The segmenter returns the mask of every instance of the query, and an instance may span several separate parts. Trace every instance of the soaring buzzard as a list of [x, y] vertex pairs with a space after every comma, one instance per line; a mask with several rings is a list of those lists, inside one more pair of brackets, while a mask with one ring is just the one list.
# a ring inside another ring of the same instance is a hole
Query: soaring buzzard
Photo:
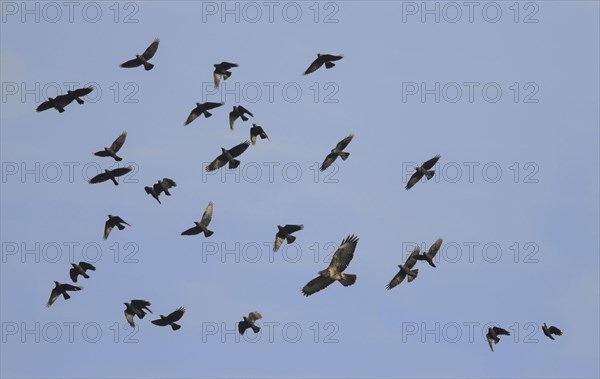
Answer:
[[343, 55], [335, 56], [337, 55], [323, 54], [318, 53], [316, 58], [306, 70], [303, 74], [304, 75], [310, 74], [320, 68], [324, 63], [327, 70], [335, 66], [333, 61], [337, 61], [343, 58]]
[[345, 138], [338, 143], [335, 148], [331, 150], [330, 154], [328, 154], [321, 166], [319, 171], [324, 171], [336, 160], [338, 156], [345, 160], [349, 157], [350, 153], [343, 151], [351, 141], [353, 137], [353, 134], [351, 134]]
[[412, 270], [417, 261], [417, 257], [421, 249], [417, 246], [410, 255], [407, 259], [404, 265], [398, 265], [400, 270], [391, 280], [386, 287], [389, 290], [400, 284], [408, 275], [408, 282], [412, 282], [417, 277], [418, 273], [418, 269]]
[[115, 184], [113, 185], [119, 185], [115, 178], [121, 176], [125, 175], [134, 169], [131, 167], [122, 167], [124, 168], [119, 168], [112, 170], [105, 169], [105, 172], [97, 175], [90, 179], [88, 183], [93, 184], [104, 182], [110, 180]]
[[203, 232], [206, 238], [210, 236], [214, 233], [207, 228], [210, 223], [212, 218], [213, 210], [213, 203], [210, 201], [204, 213], [200, 222], [194, 222], [195, 226], [186, 230], [180, 234], [183, 235], [196, 235]]
[[120, 161], [123, 159], [115, 154], [120, 150], [124, 143], [127, 135], [128, 134], [124, 131], [121, 135], [114, 140], [110, 147], [105, 147], [104, 149], [93, 154], [100, 157], [106, 157], [110, 156], [116, 161]]
[[127, 68], [132, 68], [137, 67], [143, 65], [146, 71], [150, 70], [155, 66], [148, 62], [155, 54], [158, 48], [158, 46], [160, 41], [157, 37], [149, 46], [141, 56], [136, 54], [136, 58], [125, 62], [120, 65], [120, 67]]
[[51, 108], [55, 108], [60, 113], [65, 111], [65, 107], [75, 100], [79, 104], [84, 104], [84, 101], [80, 98], [87, 95], [93, 91], [93, 87], [85, 87], [72, 91], [68, 90], [66, 95], [60, 95], [55, 98], [50, 98], [46, 101], [39, 105], [36, 109], [37, 112], [41, 112], [47, 110]]
[[430, 180], [434, 176], [435, 170], [428, 171], [437, 163], [441, 156], [438, 154], [433, 158], [425, 162], [419, 167], [415, 167], [415, 173], [411, 177], [408, 182], [405, 188], [408, 190], [414, 186], [423, 176], [426, 176], [427, 180]]

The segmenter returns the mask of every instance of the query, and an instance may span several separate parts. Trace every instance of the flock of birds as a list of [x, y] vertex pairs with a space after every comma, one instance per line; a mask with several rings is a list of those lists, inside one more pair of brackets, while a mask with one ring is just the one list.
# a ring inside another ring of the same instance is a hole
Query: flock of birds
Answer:
[[[326, 288], [337, 281], [344, 287], [354, 285], [358, 275], [344, 272], [353, 258], [359, 238], [352, 234], [343, 240], [334, 254], [327, 268], [318, 272], [318, 276], [307, 283], [301, 291], [304, 296], [309, 296]], [[399, 270], [386, 286], [389, 291], [403, 282], [406, 277], [409, 283], [417, 278], [419, 269], [412, 269], [418, 261], [426, 261], [431, 267], [435, 268], [434, 258], [444, 241], [440, 237], [432, 245], [426, 253], [421, 253], [419, 247], [415, 248], [405, 262], [398, 266]], [[206, 171], [214, 171], [228, 164], [228, 169], [236, 169], [240, 164], [238, 158], [251, 144], [255, 146], [257, 137], [270, 140], [261, 125], [253, 124], [250, 130], [250, 139], [229, 149], [221, 148], [221, 153], [206, 167]], [[40, 112], [53, 108], [62, 113], [65, 107], [75, 100], [79, 104], [85, 104], [81, 98], [92, 92], [93, 87], [86, 87], [49, 99], [38, 106], [36, 110]], [[155, 39], [143, 53], [119, 66], [125, 68], [144, 67], [146, 71], [152, 70], [154, 65], [148, 61], [153, 58], [159, 46], [159, 39]], [[209, 202], [200, 221], [194, 221], [194, 226], [182, 232], [184, 236], [202, 234], [209, 238], [214, 232], [208, 229], [213, 213], [213, 203]], [[431, 170], [442, 156], [437, 155], [416, 168], [406, 185], [405, 189], [409, 190], [424, 177], [429, 181], [436, 172]], [[354, 137], [351, 133], [335, 145], [323, 162], [319, 170], [324, 171], [339, 157], [345, 161], [351, 153], [344, 151]], [[125, 316], [128, 323], [135, 328], [134, 316], [143, 319], [152, 303], [145, 300], [132, 300], [125, 304]], [[273, 246], [275, 253], [286, 241], [289, 245], [297, 239], [293, 234], [303, 229], [303, 225], [287, 224], [278, 228]], [[175, 180], [164, 178], [151, 186], [144, 187], [145, 192], [161, 204], [160, 195], [171, 196], [170, 189], [176, 186]], [[334, 62], [342, 59], [343, 55], [317, 54], [317, 57], [302, 74], [306, 75], [314, 72], [324, 65], [327, 70], [335, 66]], [[117, 178], [131, 171], [131, 166], [105, 171], [88, 180], [91, 185], [111, 180], [114, 185], [119, 185]], [[55, 286], [47, 303], [48, 308], [62, 295], [65, 300], [70, 298], [69, 291], [80, 291], [83, 287], [55, 281]], [[187, 126], [200, 116], [211, 117], [210, 110], [220, 107], [225, 103], [197, 103], [183, 124]], [[100, 157], [111, 157], [116, 161], [123, 160], [117, 154], [125, 143], [127, 133], [123, 132], [111, 145], [93, 154]], [[213, 79], [215, 88], [219, 88], [220, 80], [227, 80], [232, 74], [231, 69], [240, 66], [234, 63], [222, 62], [214, 65]], [[168, 315], [152, 321], [157, 327], [170, 325], [173, 330], [182, 328], [177, 322], [182, 318], [186, 308], [180, 307]], [[261, 328], [255, 322], [263, 317], [259, 312], [254, 311], [238, 323], [238, 330], [241, 335], [249, 328], [258, 333]], [[95, 271], [96, 267], [86, 262], [79, 262], [70, 268], [70, 277], [75, 284], [79, 275], [89, 279], [88, 270]], [[241, 105], [236, 105], [229, 115], [229, 127], [233, 131], [235, 121], [240, 117], [244, 122], [255, 115]], [[105, 223], [103, 237], [105, 241], [115, 226], [122, 231], [126, 225], [131, 226], [119, 216], [108, 215], [108, 219]], [[511, 335], [507, 330], [496, 326], [488, 328], [486, 338], [492, 351], [493, 345], [498, 343], [501, 335]], [[544, 322], [542, 332], [553, 341], [553, 335], [562, 335], [561, 330], [554, 326], [549, 327]]]

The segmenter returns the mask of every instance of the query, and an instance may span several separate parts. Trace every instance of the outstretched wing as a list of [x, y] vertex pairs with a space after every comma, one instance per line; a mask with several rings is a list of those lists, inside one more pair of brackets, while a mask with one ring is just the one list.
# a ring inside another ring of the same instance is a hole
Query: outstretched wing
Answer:
[[493, 327], [493, 330], [496, 335], [503, 335], [510, 336], [510, 333], [506, 330], [502, 328], [498, 327]]
[[221, 106], [224, 105], [224, 102], [217, 103], [213, 102], [207, 102], [202, 104], [202, 107], [204, 110], [208, 110], [216, 108]]
[[244, 107], [240, 105], [238, 107], [238, 111], [243, 114], [244, 113], [246, 113], [253, 117], [254, 117], [252, 113]]
[[118, 168], [108, 172], [113, 176], [116, 177], [122, 176], [128, 173], [133, 170], [133, 168], [129, 166], [128, 167]]
[[441, 238], [438, 238], [435, 242], [430, 248], [427, 253], [428, 256], [433, 259], [439, 250], [443, 241]]
[[411, 176], [405, 188], [407, 190], [408, 190], [414, 186], [423, 176], [423, 174], [417, 171]]
[[181, 319], [185, 312], [185, 308], [183, 307], [181, 307], [171, 313], [165, 318], [167, 318], [169, 322], [175, 322]]
[[304, 226], [302, 224], [298, 225], [286, 224], [283, 229], [288, 234], [290, 234], [298, 231], [303, 230]]
[[355, 251], [358, 240], [359, 240], [357, 236], [351, 235], [344, 240], [334, 254], [331, 262], [329, 267], [333, 268], [340, 273], [344, 271], [347, 267], [352, 259]]
[[152, 320], [151, 323], [158, 326], [165, 326], [169, 325], [170, 321], [169, 319], [168, 321], [168, 316], [164, 318], [155, 319], [157, 320]]
[[110, 148], [114, 153], [118, 152], [123, 145], [126, 139], [127, 133], [124, 131], [112, 144]]
[[407, 259], [404, 265], [406, 268], [411, 269], [413, 268], [417, 261], [416, 256], [419, 255], [420, 251], [420, 247], [418, 246], [416, 246]]
[[105, 223], [103, 238], [105, 240], [107, 239], [110, 233], [114, 227], [114, 225], [112, 221], [112, 219], [108, 219]]
[[79, 266], [85, 271], [89, 270], [94, 271], [96, 270], [96, 267], [89, 263], [82, 261], [80, 263], [79, 261]]
[[206, 171], [210, 172], [218, 169], [224, 166], [228, 161], [225, 155], [221, 154], [216, 158], [206, 167]]
[[249, 313], [248, 318], [251, 322], [254, 322], [262, 318], [262, 316], [259, 312], [255, 311]]
[[218, 73], [216, 70], [213, 72], [214, 86], [214, 87], [218, 89], [219, 87], [220, 81], [222, 77], [222, 74]]
[[325, 54], [321, 55], [322, 60], [328, 62], [337, 61], [343, 58], [343, 55], [338, 55]]
[[237, 157], [243, 153], [250, 145], [251, 144], [250, 141], [246, 141], [244, 142], [239, 144], [227, 151], [233, 156], [231, 157]]
[[213, 203], [209, 201], [208, 205], [205, 210], [201, 219], [200, 224], [205, 225], [203, 226], [208, 226], [212, 219], [213, 209]]
[[337, 158], [337, 154], [333, 153], [331, 153], [327, 155], [320, 168], [320, 171], [323, 171], [327, 169]]
[[85, 88], [76, 89], [76, 90], [71, 92], [72, 97], [81, 97], [85, 96], [89, 94], [93, 91], [94, 88], [92, 87], [83, 87]]
[[125, 310], [124, 313], [128, 323], [133, 329], [135, 326], [135, 324], [133, 319], [135, 314], [127, 312], [127, 310]]
[[310, 74], [318, 69], [323, 65], [324, 61], [321, 57], [317, 57], [306, 70], [303, 74], [304, 75]]
[[159, 38], [156, 38], [144, 52], [142, 55], [146, 60], [148, 60], [152, 58], [155, 54], [158, 48], [159, 42], [160, 42]]
[[103, 182], [108, 180], [112, 177], [111, 176], [110, 174], [105, 172], [106, 173], [101, 173], [95, 176], [89, 180], [89, 183], [94, 184]]
[[336, 147], [338, 150], [342, 150], [346, 148], [347, 146], [351, 141], [353, 137], [353, 134], [351, 134], [339, 142], [336, 146]]
[[189, 125], [192, 122], [202, 113], [198, 106], [197, 108], [196, 106], [190, 113], [188, 117], [184, 123], [184, 127], [185, 126]]
[[315, 293], [324, 289], [333, 283], [336, 280], [329, 278], [320, 276], [310, 281], [303, 287], [302, 292], [304, 296], [309, 296]]
[[37, 112], [40, 112], [53, 108], [53, 104], [52, 102], [48, 100], [40, 104], [36, 109]]
[[233, 130], [234, 130], [234, 125], [235, 121], [238, 117], [237, 112], [234, 110], [232, 110], [229, 114], [229, 121], [230, 129]]
[[73, 282], [77, 282], [78, 273], [76, 269], [75, 268], [71, 268], [69, 271], [69, 273], [70, 277]]
[[391, 289], [398, 285], [405, 279], [406, 275], [406, 273], [402, 270], [400, 270], [391, 280], [386, 286], [386, 289], [390, 290]]
[[427, 170], [431, 169], [437, 162], [441, 157], [442, 156], [438, 154], [433, 158], [423, 163], [422, 166], [424, 168]]
[[560, 336], [562, 335], [562, 331], [558, 328], [554, 326], [550, 326], [548, 329], [548, 331], [552, 334], [554, 334]]
[[283, 243], [284, 238], [279, 236], [277, 233], [275, 239], [273, 249], [274, 252], [278, 251], [281, 246]]
[[196, 235], [200, 233], [203, 230], [196, 226], [193, 227], [188, 229], [181, 233], [181, 235]]

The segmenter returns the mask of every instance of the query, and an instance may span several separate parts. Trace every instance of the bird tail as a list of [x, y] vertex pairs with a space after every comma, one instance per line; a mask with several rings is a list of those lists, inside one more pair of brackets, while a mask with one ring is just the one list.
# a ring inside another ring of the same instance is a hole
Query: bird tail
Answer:
[[357, 275], [353, 274], [344, 274], [341, 279], [340, 282], [343, 286], [350, 286], [354, 284], [357, 278]]
[[111, 179], [114, 184], [115, 185], [119, 185], [115, 178], [113, 176]]
[[241, 119], [244, 121], [248, 121], [248, 117], [246, 117], [246, 116], [242, 114], [241, 116], [240, 114]]
[[148, 71], [153, 69], [154, 67], [154, 65], [148, 62], [145, 62], [144, 65], [145, 70]]
[[296, 237], [292, 235], [288, 235], [286, 238], [288, 244], [289, 244], [293, 243], [296, 239]]
[[408, 282], [412, 282], [413, 280], [417, 278], [419, 269], [414, 269], [416, 270], [411, 270], [414, 272], [414, 276], [408, 275], [407, 276]]
[[84, 273], [82, 274], [84, 278], [89, 279], [90, 278], [88, 274]]
[[181, 327], [181, 325], [175, 323], [171, 323], [172, 330], [179, 330]]
[[240, 163], [240, 161], [236, 159], [234, 159], [234, 161], [229, 163], [229, 169], [234, 169], [238, 167]]
[[214, 234], [214, 232], [207, 229], [205, 229], [204, 232], [205, 237], [208, 237]]
[[67, 300], [71, 298], [69, 294], [65, 291], [64, 293], [63, 291], [63, 296], [65, 300]]
[[206, 119], [207, 118], [208, 118], [212, 116], [212, 113], [208, 112], [209, 111], [204, 111], [203, 113]]
[[231, 76], [231, 72], [227, 71], [223, 73], [223, 77], [225, 81], [226, 80]]
[[120, 224], [115, 225], [117, 226], [119, 230], [122, 230], [126, 227]]
[[340, 158], [343, 160], [345, 160], [349, 157], [350, 153], [346, 152], [341, 152], [340, 154]]
[[549, 337], [549, 338], [553, 340], [555, 340], [551, 334]]
[[329, 69], [335, 66], [335, 64], [331, 62], [325, 62], [325, 65], [326, 69]]
[[85, 103], [84, 102], [83, 100], [79, 98], [75, 98], [75, 99], [77, 102], [77, 103], [81, 105]]
[[122, 158], [116, 155], [114, 155], [113, 158], [117, 161], [122, 161]]
[[168, 190], [164, 190], [165, 195], [170, 196], [171, 196], [170, 192]]
[[428, 262], [431, 267], [436, 268], [436, 266], [434, 262], [433, 264], [433, 260], [431, 260]]
[[427, 178], [427, 180], [429, 180], [433, 177], [435, 172], [434, 170], [429, 170], [431, 171], [427, 171], [425, 175]]
[[63, 113], [65, 110], [65, 109], [61, 107], [59, 108], [58, 109], [59, 113]]
[[259, 326], [253, 325], [252, 324], [252, 329], [255, 334], [259, 332], [261, 328]]
[[152, 191], [151, 187], [146, 186], [145, 188], [144, 186], [144, 189], [147, 194], [151, 194], [152, 192]]

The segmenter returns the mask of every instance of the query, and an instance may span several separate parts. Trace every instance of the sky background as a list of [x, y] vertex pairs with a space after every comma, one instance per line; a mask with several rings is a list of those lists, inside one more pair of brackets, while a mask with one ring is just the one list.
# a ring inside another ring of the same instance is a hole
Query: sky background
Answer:
[[[598, 1], [477, 2], [470, 20], [468, 6], [429, 2], [357, 1], [274, 3], [272, 19], [264, 2], [75, 2], [71, 18], [65, 4], [30, 2], [1, 2], [1, 241], [1, 377], [132, 377], [599, 377], [600, 331], [599, 226], [599, 5]], [[361, 238], [347, 272], [359, 275], [355, 286], [344, 288], [338, 283], [305, 299], [299, 290], [328, 264], [332, 251], [351, 233]], [[435, 270], [420, 261], [418, 279], [387, 291], [385, 286], [416, 243], [427, 249], [439, 237], [444, 239]], [[129, 134], [119, 155], [136, 169], [116, 186], [109, 182], [90, 186], [85, 180], [116, 162], [91, 155], [109, 144], [124, 130]], [[270, 137], [245, 151], [236, 175], [225, 168], [208, 176], [203, 168], [225, 149], [247, 140], [252, 121], [262, 125]], [[98, 268], [68, 302], [60, 298], [50, 309], [44, 307], [55, 281], [69, 282], [69, 264], [86, 258]], [[72, 102], [61, 115], [53, 109], [37, 114], [37, 104], [67, 90], [69, 82], [96, 87], [83, 106]], [[441, 153], [434, 179], [404, 191], [411, 167]], [[336, 143], [351, 133], [350, 157], [320, 174], [315, 170]], [[141, 53], [158, 36], [161, 41], [150, 71], [121, 68], [117, 65]], [[135, 332], [125, 323], [123, 302], [146, 298], [153, 313], [138, 321]], [[304, 223], [295, 244], [270, 253], [277, 225]], [[179, 235], [199, 220], [209, 200], [215, 204], [210, 237]], [[251, 310], [263, 313], [261, 334], [236, 337], [236, 323]], [[142, 190], [165, 176], [178, 182], [161, 206]], [[150, 320], [183, 306], [187, 309], [178, 332], [152, 325]], [[318, 52], [345, 55], [333, 68], [301, 76]], [[183, 123], [198, 101], [223, 101], [227, 104], [184, 128]], [[240, 64], [216, 93], [212, 87], [212, 64], [223, 61]], [[512, 331], [490, 352], [483, 335], [489, 322]], [[237, 103], [246, 106], [256, 117], [228, 129], [228, 113]], [[133, 227], [113, 231], [107, 242], [101, 238], [107, 214], [119, 215]], [[551, 342], [540, 330], [542, 322], [562, 328], [564, 335]], [[439, 9], [439, 22], [422, 8]]]

